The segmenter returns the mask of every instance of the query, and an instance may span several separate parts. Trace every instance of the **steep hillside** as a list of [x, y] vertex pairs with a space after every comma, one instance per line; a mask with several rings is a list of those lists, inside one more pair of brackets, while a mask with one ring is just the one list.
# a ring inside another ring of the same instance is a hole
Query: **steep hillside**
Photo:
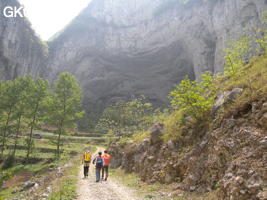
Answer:
[[[267, 55], [256, 58], [252, 61], [239, 72], [237, 77], [231, 77], [217, 78], [216, 83], [219, 89], [218, 96], [213, 106], [212, 113], [208, 113], [202, 119], [194, 120], [191, 113], [184, 119], [180, 117], [176, 110], [169, 116], [165, 116], [161, 123], [155, 123], [148, 133], [140, 135], [129, 140], [122, 140], [112, 143], [110, 147], [111, 153], [114, 156], [112, 165], [115, 167], [121, 167], [127, 172], [134, 172], [138, 174], [142, 180], [151, 183], [159, 182], [173, 184], [173, 196], [177, 196], [182, 197], [185, 192], [195, 192], [200, 196], [204, 194], [213, 197], [206, 199], [229, 200], [265, 200], [267, 197], [267, 170], [266, 166], [267, 160], [267, 62]], [[190, 198], [180, 198], [183, 199], [192, 199]]]
[[86, 102], [97, 103], [101, 105], [113, 102], [119, 99], [128, 99], [133, 96], [143, 94], [155, 103], [162, 103], [173, 86], [173, 84], [178, 82], [186, 75], [193, 79], [205, 71], [219, 72], [223, 70], [222, 52], [230, 38], [237, 38], [239, 33], [244, 32], [250, 34], [253, 26], [259, 26], [261, 13], [267, 8], [266, 2], [261, 0], [257, 1], [249, 0], [226, 0], [190, 1], [184, 5], [177, 0], [137, 0], [133, 1], [115, 0], [93, 0], [89, 6], [81, 12], [79, 16], [71, 22], [69, 26], [50, 43], [50, 50], [49, 67], [51, 72], [50, 76], [52, 80], [58, 72], [69, 71], [76, 75], [85, 91]]
[[14, 0], [0, 0], [0, 7], [1, 11], [0, 16], [0, 74], [0, 80], [6, 80], [13, 79], [19, 76], [27, 74], [31, 74], [34, 76], [44, 76], [46, 72], [45, 68], [47, 56], [47, 48], [42, 42], [35, 34], [26, 18], [22, 18], [18, 17], [14, 18], [8, 18], [4, 17], [2, 10], [7, 6], [15, 6], [20, 7], [18, 1]]

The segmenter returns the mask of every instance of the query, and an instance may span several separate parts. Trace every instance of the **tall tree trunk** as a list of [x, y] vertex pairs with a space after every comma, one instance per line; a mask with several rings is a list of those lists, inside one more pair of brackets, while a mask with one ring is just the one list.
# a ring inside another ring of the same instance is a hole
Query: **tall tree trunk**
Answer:
[[12, 112], [12, 107], [10, 107], [7, 118], [4, 129], [2, 139], [1, 153], [1, 157], [3, 158], [4, 150], [5, 150], [6, 140], [6, 135], [8, 127], [10, 121], [10, 117]]
[[29, 159], [32, 148], [32, 138], [34, 126], [36, 121], [36, 117], [39, 106], [39, 103], [37, 103], [35, 107], [33, 118], [32, 122], [31, 123], [29, 138], [28, 143], [27, 150], [27, 154], [26, 159], [28, 163], [29, 161]]
[[64, 126], [64, 122], [66, 115], [66, 95], [67, 97], [66, 91], [66, 87], [64, 87], [64, 92], [63, 107], [63, 116], [60, 121], [59, 128], [58, 136], [57, 141], [57, 157], [59, 160], [60, 156], [60, 146], [62, 131], [64, 131], [63, 126]]
[[62, 119], [59, 126], [59, 129], [57, 141], [57, 150], [56, 154], [57, 158], [60, 158], [60, 149], [61, 137], [63, 129], [63, 125], [64, 119]]
[[13, 156], [15, 156], [17, 147], [18, 139], [18, 137], [20, 133], [21, 122], [22, 114], [20, 114], [18, 120], [17, 128], [16, 131], [15, 142], [13, 150]]

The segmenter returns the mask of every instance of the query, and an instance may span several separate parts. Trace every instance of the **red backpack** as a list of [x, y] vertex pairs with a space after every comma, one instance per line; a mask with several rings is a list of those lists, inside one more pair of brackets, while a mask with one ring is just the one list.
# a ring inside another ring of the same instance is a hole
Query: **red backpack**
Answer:
[[106, 166], [110, 164], [111, 157], [109, 156], [111, 155], [106, 154], [105, 153], [102, 157], [104, 161], [104, 165]]

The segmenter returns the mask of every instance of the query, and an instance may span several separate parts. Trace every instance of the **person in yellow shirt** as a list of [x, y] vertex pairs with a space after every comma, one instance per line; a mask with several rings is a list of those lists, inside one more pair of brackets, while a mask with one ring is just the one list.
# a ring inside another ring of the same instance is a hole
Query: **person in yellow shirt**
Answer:
[[89, 168], [91, 160], [91, 154], [89, 150], [86, 150], [83, 154], [82, 164], [84, 165], [84, 178], [88, 177]]

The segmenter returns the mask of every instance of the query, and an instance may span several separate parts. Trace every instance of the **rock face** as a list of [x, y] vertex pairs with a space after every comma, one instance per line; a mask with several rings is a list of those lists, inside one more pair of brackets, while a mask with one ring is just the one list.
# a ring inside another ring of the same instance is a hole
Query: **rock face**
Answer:
[[48, 55], [46, 47], [42, 43], [41, 41], [35, 34], [26, 18], [17, 17], [15, 18], [8, 18], [4, 17], [3, 13], [3, 9], [7, 6], [15, 7], [20, 7], [19, 3], [15, 0], [0, 0], [0, 65], [0, 80], [6, 80], [13, 79], [19, 76], [27, 74], [32, 74], [34, 77], [39, 76], [44, 76], [46, 72], [45, 68], [47, 60], [47, 55]]
[[[213, 199], [223, 200], [227, 199], [236, 200], [262, 200], [266, 199], [267, 183], [267, 171], [266, 167], [267, 159], [267, 142], [266, 131], [263, 124], [259, 123], [259, 120], [266, 115], [262, 112], [267, 98], [263, 101], [254, 102], [257, 108], [252, 113], [251, 109], [249, 113], [235, 118], [224, 118], [222, 122], [215, 126], [202, 137], [199, 138], [194, 134], [190, 140], [195, 140], [195, 145], [188, 145], [182, 140], [152, 143], [155, 130], [160, 131], [157, 124], [152, 127], [150, 138], [145, 139], [139, 144], [135, 143], [122, 145], [121, 143], [111, 145], [109, 151], [113, 158], [111, 164], [115, 167], [120, 167], [127, 172], [134, 172], [138, 174], [142, 180], [149, 182], [176, 183], [175, 188], [178, 190], [204, 192], [208, 192], [213, 190], [217, 190], [217, 198]], [[200, 132], [199, 127], [196, 131]]]
[[76, 75], [85, 91], [86, 102], [110, 103], [122, 98], [129, 98], [136, 95], [143, 94], [155, 102], [163, 102], [174, 83], [178, 83], [185, 75], [195, 78], [205, 71], [219, 72], [223, 70], [222, 49], [225, 48], [230, 38], [237, 38], [240, 32], [251, 33], [251, 27], [260, 26], [260, 15], [267, 7], [266, 0], [212, 0], [204, 1], [200, 0], [190, 1], [185, 5], [176, 0], [132, 0], [128, 1], [122, 0], [93, 0], [89, 6], [63, 31], [50, 44], [50, 50], [49, 66], [51, 73], [49, 78], [54, 79], [56, 74], [63, 71], [69, 71]]
[[212, 110], [212, 114], [215, 115], [218, 110], [227, 104], [228, 104], [234, 101], [243, 91], [243, 89], [241, 88], [235, 88], [231, 91], [225, 91], [218, 95], [216, 100], [213, 106]]

